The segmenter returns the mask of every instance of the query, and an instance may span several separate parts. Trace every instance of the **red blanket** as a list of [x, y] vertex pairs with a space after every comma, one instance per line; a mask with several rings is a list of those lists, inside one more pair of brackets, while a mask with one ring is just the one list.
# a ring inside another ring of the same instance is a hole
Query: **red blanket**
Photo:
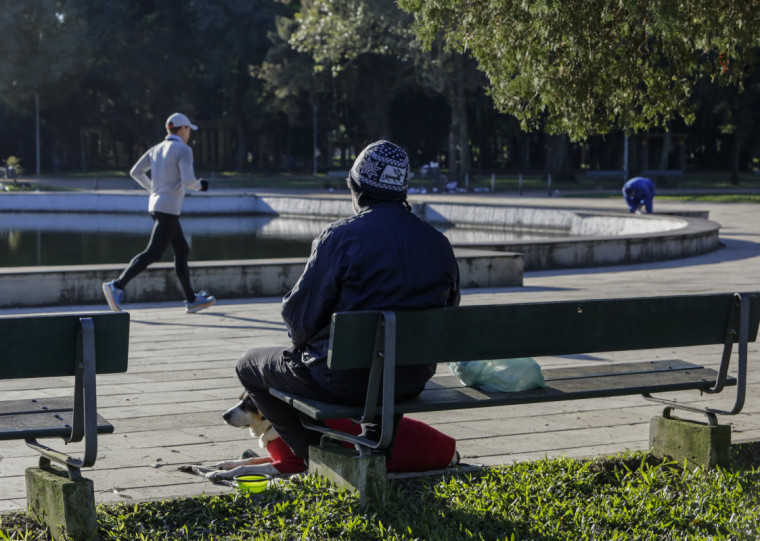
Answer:
[[[404, 417], [399, 424], [390, 460], [386, 462], [387, 472], [416, 472], [443, 469], [450, 465], [456, 452], [456, 443], [455, 439], [418, 420]], [[280, 437], [267, 444], [267, 451], [273, 460], [273, 464], [281, 473], [298, 473], [306, 470], [306, 465], [302, 459], [296, 457]], [[326, 422], [330, 428], [357, 435], [361, 432], [361, 426], [349, 419], [337, 419]]]

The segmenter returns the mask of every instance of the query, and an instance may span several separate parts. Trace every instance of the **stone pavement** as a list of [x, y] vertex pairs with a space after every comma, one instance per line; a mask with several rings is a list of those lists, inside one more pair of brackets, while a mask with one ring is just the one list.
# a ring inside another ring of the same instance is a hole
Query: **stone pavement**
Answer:
[[[98, 502], [131, 502], [143, 499], [161, 499], [233, 490], [175, 470], [179, 464], [209, 464], [239, 455], [242, 450], [256, 447], [247, 432], [224, 426], [220, 414], [234, 403], [241, 390], [233, 370], [237, 357], [248, 347], [288, 343], [279, 314], [279, 298], [223, 300], [207, 311], [187, 316], [178, 303], [127, 305], [132, 317], [129, 372], [98, 377], [98, 409], [117, 428], [115, 434], [100, 436], [98, 462], [84, 475], [94, 480]], [[464, 305], [753, 290], [758, 289], [756, 276], [760, 259], [760, 215], [755, 204], [656, 203], [656, 210], [708, 209], [711, 219], [722, 224], [721, 238], [726, 247], [713, 253], [682, 260], [619, 267], [527, 272], [523, 287], [464, 291]], [[660, 407], [635, 397], [602, 399], [417, 415], [420, 419], [455, 437], [464, 462], [490, 465], [551, 456], [580, 457], [648, 447], [648, 418], [660, 412]], [[0, 442], [0, 511], [25, 508], [24, 468], [36, 464], [36, 455], [21, 442]], [[750, 382], [745, 410], [738, 416], [721, 420], [732, 425], [734, 441], [760, 440], [760, 370], [755, 369], [759, 346], [753, 342], [750, 346]], [[58, 380], [0, 381], [0, 392], [5, 399], [62, 395]], [[565, 198], [539, 199], [522, 198], [504, 203], [581, 208], [616, 208], [622, 201]], [[679, 352], [680, 358], [716, 367], [721, 348], [699, 347]], [[543, 366], [572, 365], [601, 362], [601, 356], [539, 358]], [[713, 400], [713, 404], [726, 408], [733, 398], [730, 388], [723, 399], [685, 395], [697, 401]], [[106, 310], [105, 304], [96, 306], [48, 309], [44, 312], [78, 312]], [[0, 310], [0, 316], [41, 312], [33, 309]], [[641, 356], [621, 352], [603, 358], [639, 360]], [[652, 351], [652, 357], [672, 356], [672, 351]]]

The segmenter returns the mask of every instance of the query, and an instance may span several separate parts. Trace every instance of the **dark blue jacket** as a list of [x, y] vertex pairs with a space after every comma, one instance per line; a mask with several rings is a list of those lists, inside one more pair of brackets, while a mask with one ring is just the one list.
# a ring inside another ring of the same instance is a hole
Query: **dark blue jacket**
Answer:
[[[651, 213], [653, 209], [653, 200], [655, 193], [655, 185], [650, 179], [643, 177], [633, 177], [624, 184], [623, 190], [623, 194], [631, 213], [635, 212], [641, 205], [645, 206], [646, 212]], [[628, 192], [629, 190], [633, 192], [629, 196]]]
[[326, 368], [331, 317], [334, 312], [379, 309], [419, 309], [458, 305], [460, 300], [458, 265], [448, 239], [429, 224], [417, 217], [399, 201], [384, 201], [371, 204], [355, 215], [332, 223], [313, 241], [311, 254], [303, 273], [294, 287], [283, 299], [282, 314], [294, 346], [304, 352], [302, 359], [319, 383], [325, 383], [320, 376]]

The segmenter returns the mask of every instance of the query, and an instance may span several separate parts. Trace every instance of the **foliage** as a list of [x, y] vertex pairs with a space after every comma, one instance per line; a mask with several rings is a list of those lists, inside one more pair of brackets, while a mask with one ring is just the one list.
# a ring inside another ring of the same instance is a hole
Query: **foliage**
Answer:
[[[732, 179], [760, 165], [760, 125], [754, 104], [760, 91], [754, 55], [760, 13], [749, 0], [654, 0], [539, 0], [531, 2], [484, 0], [404, 0], [405, 13], [394, 0], [149, 0], [0, 0], [0, 149], [28, 164], [36, 162], [36, 127], [40, 128], [40, 160], [42, 172], [89, 171], [96, 168], [127, 170], [142, 152], [163, 136], [166, 115], [181, 109], [202, 126], [194, 140], [197, 165], [241, 172], [304, 171], [346, 168], [355, 151], [370, 140], [389, 136], [407, 149], [415, 166], [434, 160], [445, 166], [450, 181], [498, 171], [551, 175], [555, 181], [571, 180], [572, 169], [615, 169], [622, 163], [622, 131], [569, 146], [566, 136], [548, 137], [546, 132], [570, 131], [575, 139], [620, 128], [672, 131], [674, 146], [660, 145], [662, 138], [631, 137], [630, 170], [636, 171], [645, 144], [652, 158], [678, 168], [731, 170]], [[687, 128], [681, 120], [667, 121], [678, 114], [695, 123]], [[39, 98], [39, 126], [35, 116], [34, 96]], [[429, 50], [422, 47], [417, 32], [428, 40]], [[519, 127], [540, 129], [526, 135]], [[490, 99], [484, 92], [490, 75]]]
[[[683, 470], [678, 464], [657, 460], [643, 453], [626, 453], [619, 456], [589, 460], [549, 459], [480, 470], [475, 473], [428, 477], [401, 483], [393, 489], [387, 507], [359, 509], [357, 498], [312, 476], [280, 483], [259, 496], [242, 493], [146, 503], [98, 506], [98, 518], [101, 538], [121, 541], [185, 539], [199, 540], [296, 539], [388, 540], [441, 539], [518, 540], [522, 539], [565, 540], [703, 540], [755, 539], [760, 531], [760, 471], [738, 465], [730, 470]], [[15, 514], [0, 517], [0, 539], [44, 540], [45, 536], [21, 515]]]
[[20, 159], [12, 154], [6, 158], [5, 162], [6, 166], [12, 168], [15, 172], [15, 176], [23, 174], [24, 169], [21, 165]]
[[[417, 86], [427, 93], [442, 96], [448, 105], [450, 118], [448, 139], [449, 167], [452, 180], [470, 173], [471, 163], [469, 125], [467, 111], [467, 94], [472, 95], [482, 87], [484, 82], [472, 63], [458, 53], [443, 50], [437, 46], [428, 51], [423, 50], [412, 30], [413, 17], [398, 8], [395, 0], [308, 0], [303, 2], [301, 10], [295, 14], [296, 28], [289, 41], [296, 50], [309, 54], [313, 59], [316, 74], [329, 70], [335, 78], [348, 69], [353, 69], [359, 75], [353, 86], [365, 87], [364, 80], [372, 83], [363, 93], [375, 109], [376, 116], [387, 117], [390, 113], [390, 101], [392, 97], [408, 95], [413, 87]], [[407, 122], [394, 131], [388, 120], [373, 123], [382, 127], [378, 132], [370, 122], [369, 138], [391, 137], [398, 143], [431, 157], [435, 156], [436, 150], [418, 148], [417, 144], [404, 142], [404, 134], [410, 130]], [[445, 140], [442, 133], [437, 137], [441, 141]]]
[[[391, 135], [389, 113], [391, 100], [408, 84], [410, 78], [409, 43], [414, 41], [409, 26], [411, 18], [397, 8], [392, 0], [307, 0], [302, 2], [301, 8], [294, 16], [295, 26], [288, 43], [297, 51], [312, 57], [314, 73], [318, 75], [328, 71], [333, 77], [334, 98], [331, 108], [337, 121], [332, 138], [357, 141], [357, 147], [380, 138], [398, 140]], [[397, 14], [407, 19], [406, 27], [398, 18]], [[356, 104], [361, 104], [363, 111], [355, 111]]]
[[11, 0], [0, 0], [0, 52], [0, 99], [14, 105], [28, 103], [33, 94], [39, 94], [44, 102], [60, 103], [76, 91], [92, 62], [92, 52], [85, 39], [87, 32], [87, 24], [82, 15], [80, 2], [73, 0], [29, 0], [22, 2]]
[[290, 39], [291, 45], [300, 52], [307, 52], [315, 59], [317, 72], [329, 67], [335, 75], [343, 69], [344, 64], [355, 60], [363, 54], [390, 55], [398, 58], [402, 61], [408, 61], [413, 48], [417, 45], [411, 26], [411, 17], [396, 7], [393, 0], [303, 0], [301, 9], [295, 16], [299, 28]]
[[470, 53], [489, 78], [490, 93], [498, 110], [517, 116], [525, 130], [544, 126], [549, 133], [568, 133], [573, 140], [582, 140], [593, 134], [608, 133], [619, 129], [640, 130], [666, 125], [669, 120], [680, 116], [691, 122], [695, 116], [689, 100], [698, 81], [709, 80], [728, 85], [741, 85], [746, 75], [757, 67], [756, 49], [760, 42], [760, 11], [753, 0], [661, 0], [646, 2], [631, 0], [543, 0], [528, 2], [517, 0], [399, 0], [399, 5], [415, 15], [416, 31], [429, 46], [442, 34], [450, 47]]

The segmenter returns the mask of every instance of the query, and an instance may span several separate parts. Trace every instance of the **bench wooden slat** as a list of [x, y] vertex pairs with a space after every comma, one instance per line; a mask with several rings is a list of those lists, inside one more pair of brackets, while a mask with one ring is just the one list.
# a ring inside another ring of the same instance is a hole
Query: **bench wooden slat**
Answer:
[[[73, 415], [72, 410], [55, 412], [46, 411], [30, 413], [23, 413], [16, 415], [0, 415], [0, 440], [22, 439], [31, 438], [66, 437], [70, 436]], [[97, 418], [97, 433], [113, 433], [114, 427], [98, 413]]]
[[7, 415], [14, 415], [22, 413], [35, 413], [45, 411], [62, 411], [71, 410], [73, 406], [73, 397], [58, 397], [56, 398], [30, 399], [22, 400], [14, 400], [0, 401], [0, 416]]
[[621, 363], [617, 362], [603, 363], [572, 367], [564, 367], [545, 369], [541, 371], [547, 383], [563, 379], [594, 377], [625, 374], [640, 374], [669, 373], [676, 370], [686, 370], [695, 368], [695, 364], [678, 359], [668, 359], [664, 360], [631, 362]]
[[[671, 373], [665, 378], [660, 374], [630, 374], [578, 379], [574, 378], [557, 380], [545, 388], [513, 393], [492, 393], [479, 390], [475, 393], [461, 392], [466, 388], [432, 388], [425, 391], [424, 397], [398, 404], [406, 413], [426, 411], [436, 411], [440, 409], [457, 409], [453, 407], [465, 408], [492, 405], [510, 405], [574, 399], [594, 398], [649, 393], [656, 393], [709, 388], [715, 381], [716, 371], [695, 366], [692, 370]], [[736, 379], [730, 378], [727, 385], [735, 385]], [[490, 400], [479, 404], [484, 399]]]
[[88, 317], [93, 319], [95, 332], [95, 353], [97, 361], [97, 373], [121, 373], [127, 371], [129, 324], [129, 314], [125, 312], [112, 313], [79, 314], [67, 316], [62, 315], [18, 316], [0, 318], [0, 379], [67, 376], [74, 375], [77, 341], [77, 331], [80, 317]]
[[[670, 360], [633, 363], [619, 363], [607, 366], [601, 372], [593, 374], [592, 367], [550, 369], [542, 371], [547, 384], [547, 388], [511, 393], [492, 393], [461, 385], [454, 376], [431, 379], [421, 396], [411, 401], [396, 403], [395, 413], [415, 413], [445, 410], [545, 402], [564, 400], [678, 391], [711, 388], [717, 375], [716, 371], [681, 361]], [[303, 398], [271, 388], [270, 392], [315, 420], [349, 417], [360, 417], [364, 407], [342, 406]], [[736, 385], [736, 379], [729, 378], [727, 385]], [[680, 368], [673, 369], [674, 364]]]
[[[731, 294], [709, 294], [705, 295], [576, 301], [431, 309], [417, 312], [397, 312], [396, 360], [398, 366], [456, 361], [528, 357], [723, 344], [733, 301]], [[373, 357], [373, 342], [380, 316], [378, 312], [351, 312], [333, 314], [328, 364], [331, 369], [367, 368]], [[760, 293], [748, 294], [750, 304], [749, 341], [755, 341], [760, 321]]]

